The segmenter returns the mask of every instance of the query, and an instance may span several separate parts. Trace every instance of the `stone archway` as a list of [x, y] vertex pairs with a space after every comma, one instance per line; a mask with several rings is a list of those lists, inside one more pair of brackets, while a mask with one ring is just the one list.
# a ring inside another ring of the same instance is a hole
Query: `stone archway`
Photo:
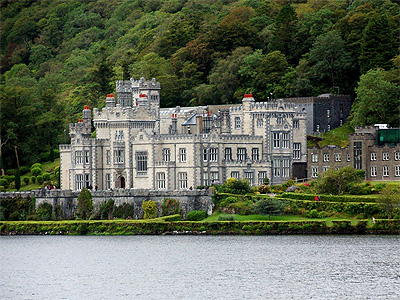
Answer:
[[126, 177], [122, 176], [120, 178], [120, 188], [125, 189], [125, 178]]

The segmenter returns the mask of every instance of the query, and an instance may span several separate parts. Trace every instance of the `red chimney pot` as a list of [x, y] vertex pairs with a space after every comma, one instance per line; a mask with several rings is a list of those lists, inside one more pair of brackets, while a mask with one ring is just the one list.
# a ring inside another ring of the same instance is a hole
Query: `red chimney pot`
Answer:
[[254, 96], [251, 94], [246, 94], [245, 93], [244, 98], [251, 98]]
[[86, 105], [87, 106], [84, 106], [85, 111], [86, 110], [89, 110], [90, 108], [90, 107]]
[[107, 98], [114, 98], [114, 94], [107, 94]]

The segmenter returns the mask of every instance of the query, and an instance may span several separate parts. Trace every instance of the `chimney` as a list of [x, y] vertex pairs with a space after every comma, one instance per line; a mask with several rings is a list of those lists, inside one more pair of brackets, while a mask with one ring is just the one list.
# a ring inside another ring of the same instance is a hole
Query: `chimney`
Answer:
[[115, 107], [115, 99], [113, 94], [107, 94], [106, 103], [106, 108], [111, 108]]

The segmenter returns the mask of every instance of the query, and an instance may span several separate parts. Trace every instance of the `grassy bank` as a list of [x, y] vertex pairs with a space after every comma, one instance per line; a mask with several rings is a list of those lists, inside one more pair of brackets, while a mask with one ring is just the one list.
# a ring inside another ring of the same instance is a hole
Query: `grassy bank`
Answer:
[[84, 221], [14, 221], [0, 222], [0, 234], [3, 235], [146, 235], [181, 234], [238, 235], [301, 234], [400, 234], [400, 220], [376, 220], [375, 224], [369, 225], [367, 220], [358, 220], [356, 223], [349, 220], [332, 220], [330, 224], [325, 220], [283, 221], [240, 221], [198, 222], [182, 221], [170, 222], [159, 220], [144, 221], [140, 220]]

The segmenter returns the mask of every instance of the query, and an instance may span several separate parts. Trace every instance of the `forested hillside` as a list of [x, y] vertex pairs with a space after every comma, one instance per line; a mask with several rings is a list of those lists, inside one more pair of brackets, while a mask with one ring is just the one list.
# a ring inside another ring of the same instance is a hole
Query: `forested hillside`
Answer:
[[315, 96], [323, 93], [350, 94], [355, 101], [351, 121], [352, 126], [377, 123], [399, 124], [399, 21], [400, 13], [398, 1], [382, 0], [259, 0], [126, 0], [68, 0], [17, 0], [1, 0], [1, 154], [5, 168], [31, 164], [38, 160], [40, 153], [58, 147], [68, 133], [67, 124], [80, 117], [84, 105], [102, 107], [107, 93], [113, 92], [115, 80], [142, 77], [155, 78], [162, 83], [162, 106], [182, 106], [238, 102], [245, 93], [253, 93], [257, 101], [267, 101], [269, 97]]

